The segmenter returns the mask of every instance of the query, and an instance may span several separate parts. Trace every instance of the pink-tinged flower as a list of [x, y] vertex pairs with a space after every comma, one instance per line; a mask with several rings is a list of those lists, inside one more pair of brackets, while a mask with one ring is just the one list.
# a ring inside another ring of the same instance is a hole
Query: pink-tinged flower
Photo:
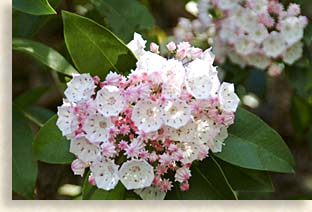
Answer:
[[172, 41], [170, 42], [166, 45], [167, 49], [171, 52], [175, 50], [176, 48], [176, 44]]
[[140, 153], [144, 147], [144, 144], [138, 139], [134, 139], [125, 149], [125, 153], [128, 159], [129, 158], [138, 158]]
[[163, 153], [163, 154], [159, 156], [159, 163], [164, 166], [168, 166], [172, 161], [172, 159], [170, 155], [166, 153]]
[[168, 167], [167, 167], [164, 165], [158, 165], [156, 168], [156, 174], [160, 176], [165, 174], [166, 172], [167, 174]]
[[235, 112], [238, 106], [239, 102], [240, 101], [238, 97], [235, 93], [234, 88], [234, 84], [223, 82], [221, 85], [218, 93], [221, 107], [223, 109], [226, 111]]
[[78, 128], [78, 118], [75, 113], [74, 108], [75, 107], [71, 104], [66, 102], [65, 101], [63, 105], [58, 107], [58, 113], [57, 111], [58, 118], [56, 124], [61, 131], [63, 136], [69, 136], [69, 137], [73, 136], [75, 132]]
[[97, 160], [93, 162], [90, 168], [93, 177], [94, 177], [97, 187], [106, 190], [110, 190], [114, 189], [117, 184], [119, 180], [118, 173], [118, 166], [111, 160], [103, 159], [101, 160]]
[[88, 178], [88, 183], [93, 186], [97, 185], [96, 184], [95, 178], [93, 177], [92, 173], [91, 173]]
[[153, 151], [153, 152], [149, 154], [149, 160], [152, 164], [153, 163], [158, 160], [159, 156], [157, 155], [155, 151]]
[[70, 147], [69, 151], [77, 156], [78, 158], [87, 163], [88, 162], [94, 161], [99, 154], [100, 153], [100, 149], [97, 145], [90, 143], [87, 139], [83, 138], [78, 138], [80, 139], [73, 140], [72, 139], [70, 143]]
[[175, 181], [182, 183], [182, 182], [187, 181], [189, 180], [191, 176], [191, 172], [189, 168], [183, 167], [176, 170], [175, 178]]
[[119, 128], [121, 134], [125, 135], [129, 134], [130, 130], [130, 127], [128, 125], [124, 124], [122, 124]]
[[282, 72], [285, 66], [283, 63], [272, 63], [268, 70], [268, 74], [273, 77], [279, 76]]
[[111, 116], [115, 116], [119, 114], [124, 108], [125, 106], [125, 102], [123, 97], [120, 91], [120, 89], [115, 86], [105, 86], [99, 91], [98, 92], [95, 101], [96, 101], [96, 105], [99, 112], [103, 115], [107, 117]]
[[96, 143], [106, 141], [109, 139], [109, 130], [112, 125], [111, 121], [100, 114], [93, 114], [95, 115], [91, 115], [87, 118], [86, 119], [83, 125], [83, 130], [85, 131], [86, 135], [85, 135], [87, 139], [91, 142]]
[[143, 159], [147, 160], [149, 156], [149, 154], [147, 150], [142, 150], [144, 151], [140, 151], [139, 155], [141, 159]]
[[172, 152], [176, 152], [178, 149], [177, 145], [173, 144], [170, 144], [168, 148], [169, 151]]
[[115, 138], [119, 133], [119, 129], [117, 127], [113, 126], [109, 128], [109, 136], [113, 138]]
[[129, 144], [125, 141], [123, 140], [122, 139], [118, 145], [118, 147], [122, 150], [126, 149], [128, 145]]
[[72, 102], [78, 102], [85, 101], [89, 100], [94, 93], [95, 85], [93, 80], [90, 74], [82, 74], [78, 75], [74, 75], [71, 81], [67, 83], [67, 87], [68, 86], [64, 93], [68, 100]]
[[159, 186], [160, 191], [166, 192], [171, 190], [172, 186], [172, 182], [168, 179], [162, 179], [162, 180]]
[[79, 159], [75, 159], [71, 164], [71, 168], [75, 175], [78, 175], [83, 176], [83, 175], [85, 171], [85, 169], [88, 165], [86, 163]]
[[120, 180], [126, 188], [127, 190], [144, 188], [147, 187], [151, 186], [154, 176], [153, 167], [150, 165], [144, 160], [139, 160], [133, 159], [124, 163], [123, 163], [119, 171], [119, 176]]
[[185, 191], [189, 190], [189, 185], [188, 181], [186, 181], [180, 184], [180, 189], [181, 191]]
[[152, 42], [151, 41], [150, 47], [150, 51], [157, 54], [159, 53], [159, 47], [156, 43]]
[[103, 155], [107, 157], [113, 157], [116, 152], [114, 144], [110, 142], [105, 142], [101, 145], [102, 153]]

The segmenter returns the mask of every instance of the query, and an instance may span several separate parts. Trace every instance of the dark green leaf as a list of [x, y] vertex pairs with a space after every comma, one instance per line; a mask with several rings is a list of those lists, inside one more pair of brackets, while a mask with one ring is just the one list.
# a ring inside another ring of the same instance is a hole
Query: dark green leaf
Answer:
[[185, 200], [193, 200], [224, 199], [234, 199], [236, 198], [235, 194], [232, 189], [224, 175], [222, 170], [218, 164], [210, 158], [208, 158], [203, 161], [201, 161], [197, 164], [193, 164], [191, 168], [191, 172], [192, 176], [189, 182], [191, 188], [187, 191], [180, 191], [179, 187], [176, 183], [171, 192], [167, 192], [166, 199]]
[[290, 151], [279, 134], [275, 130], [271, 128], [262, 120], [253, 114], [239, 107], [235, 116], [235, 122], [229, 129], [229, 135], [225, 142], [222, 152], [214, 155], [229, 163], [245, 168], [260, 170], [280, 172], [294, 172], [294, 160]]
[[87, 200], [123, 200], [125, 195], [126, 191], [123, 185], [119, 182], [116, 187], [112, 190], [110, 191], [106, 191], [102, 189], [99, 189], [95, 186], [90, 185], [88, 182], [88, 178], [89, 174], [87, 174], [84, 181], [82, 189], [82, 199]]
[[27, 198], [33, 198], [36, 180], [37, 174], [37, 163], [33, 160], [32, 149], [32, 145], [33, 139], [31, 130], [27, 122], [20, 111], [13, 105], [12, 124], [12, 134], [13, 138], [12, 149], [12, 185], [13, 191]]
[[149, 12], [147, 8], [141, 4], [136, 0], [90, 0], [95, 6], [99, 13], [103, 15], [106, 19], [108, 25], [116, 35], [120, 36], [125, 42], [129, 42], [132, 38], [135, 31], [141, 33], [152, 28], [154, 24], [154, 18]]
[[291, 107], [291, 112], [292, 124], [297, 133], [301, 134], [302, 135], [311, 125], [312, 127], [312, 107], [303, 99], [296, 95], [294, 95], [292, 96]]
[[[55, 16], [35, 16], [17, 11], [13, 11], [12, 22], [12, 31], [13, 37], [18, 37], [29, 38], [36, 34], [43, 26], [49, 22], [52, 17], [57, 17]], [[62, 1], [60, 0], [50, 0], [50, 5], [53, 7], [57, 7], [57, 5]]]
[[131, 69], [135, 68], [136, 59], [132, 52], [128, 49], [124, 43], [106, 28], [87, 18], [71, 13], [63, 11], [62, 14], [64, 25], [64, 35], [66, 44], [71, 57], [79, 71], [84, 73], [87, 72], [104, 78], [109, 71], [115, 71], [124, 74], [129, 73]]
[[18, 96], [14, 99], [14, 103], [21, 109], [23, 109], [27, 108], [35, 103], [48, 91], [49, 87], [40, 87], [32, 89], [31, 89], [24, 92]]
[[263, 70], [255, 69], [255, 68], [250, 70], [250, 73], [247, 80], [245, 84], [245, 86], [248, 92], [251, 92], [257, 95], [259, 97], [263, 99], [266, 93], [266, 88], [267, 78], [266, 74]]
[[13, 8], [20, 11], [30, 14], [35, 15], [43, 15], [56, 14], [56, 12], [51, 6], [47, 0], [13, 0]]
[[219, 159], [215, 158], [215, 159], [219, 164], [222, 168], [223, 171], [225, 175], [232, 187], [235, 191], [246, 192], [271, 192], [274, 190], [271, 179], [268, 173], [264, 171], [260, 171], [242, 168], [240, 167], [234, 166]]
[[69, 152], [70, 142], [64, 137], [62, 135], [60, 131], [56, 125], [57, 115], [55, 115], [45, 123], [45, 124], [39, 131], [36, 137], [35, 141], [33, 145], [34, 156], [39, 160], [47, 163], [58, 164], [66, 164], [70, 163], [75, 159], [74, 155]]
[[53, 49], [43, 44], [33, 41], [25, 39], [14, 38], [12, 42], [13, 46], [13, 50], [19, 51], [27, 54], [33, 57], [53, 70], [61, 73], [70, 76], [75, 73], [78, 73], [73, 67], [72, 65], [68, 63], [64, 57], [59, 53]]
[[40, 127], [42, 127], [55, 113], [52, 111], [48, 109], [42, 107], [36, 106], [34, 106], [27, 109], [28, 110], [23, 111], [26, 118], [27, 118], [31, 121], [38, 125]]

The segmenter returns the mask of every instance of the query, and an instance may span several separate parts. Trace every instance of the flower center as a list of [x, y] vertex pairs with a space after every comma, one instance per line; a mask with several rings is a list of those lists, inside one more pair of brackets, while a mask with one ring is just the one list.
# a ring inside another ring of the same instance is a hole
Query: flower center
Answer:
[[101, 121], [100, 123], [99, 121], [99, 127], [102, 128], [106, 128], [107, 127], [107, 123], [105, 121]]

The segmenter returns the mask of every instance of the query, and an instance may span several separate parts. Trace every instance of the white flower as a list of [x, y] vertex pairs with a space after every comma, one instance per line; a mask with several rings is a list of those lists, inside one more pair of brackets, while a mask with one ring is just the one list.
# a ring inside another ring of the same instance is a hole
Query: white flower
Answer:
[[288, 45], [291, 45], [297, 42], [302, 39], [304, 30], [300, 23], [300, 19], [297, 17], [289, 17], [281, 21], [281, 34], [282, 38], [286, 41]]
[[128, 43], [127, 46], [134, 54], [138, 59], [143, 55], [145, 54], [145, 50], [144, 49], [147, 41], [142, 38], [142, 35], [139, 34], [135, 32], [133, 40]]
[[134, 192], [139, 195], [142, 199], [143, 200], [164, 200], [166, 195], [166, 192], [160, 190], [154, 186], [150, 186], [142, 189], [135, 189]]
[[83, 176], [83, 175], [85, 171], [85, 169], [88, 165], [86, 163], [79, 159], [74, 159], [76, 160], [72, 161], [71, 166], [72, 171], [74, 172], [74, 175], [78, 175]]
[[300, 58], [301, 58], [303, 51], [303, 43], [301, 42], [297, 42], [292, 46], [286, 50], [286, 51], [283, 55], [283, 61], [288, 64], [290, 65], [294, 63], [294, 62]]
[[80, 139], [73, 140], [72, 139], [70, 143], [70, 147], [69, 151], [74, 154], [80, 159], [85, 162], [89, 162], [95, 160], [96, 158], [99, 154], [100, 150], [98, 146], [91, 143], [86, 139], [84, 138], [78, 138]]
[[276, 57], [280, 55], [285, 51], [286, 47], [286, 46], [285, 42], [280, 33], [274, 31], [272, 32], [271, 32], [267, 39], [263, 42], [263, 49], [265, 54], [270, 57]]
[[169, 134], [171, 139], [175, 141], [185, 142], [189, 142], [193, 141], [193, 140], [196, 136], [196, 132], [197, 126], [195, 122], [191, 121], [185, 125], [178, 129], [172, 128], [167, 128]]
[[102, 145], [101, 143], [102, 154], [107, 157], [113, 157], [114, 155], [115, 153], [116, 155], [116, 149], [113, 143], [109, 142], [110, 141], [105, 141]]
[[224, 141], [228, 136], [227, 128], [226, 127], [222, 127], [220, 130], [219, 134], [218, 134], [213, 142], [214, 143], [210, 143], [209, 147], [213, 153], [221, 152], [222, 150], [222, 146], [224, 145]]
[[207, 62], [206, 62], [202, 60], [196, 59], [190, 63], [187, 67], [186, 72], [186, 78], [185, 82], [188, 92], [192, 94], [195, 98], [200, 99], [206, 99], [210, 97], [215, 95], [220, 84], [217, 74], [217, 72], [213, 66]]
[[238, 106], [239, 102], [240, 101], [238, 97], [235, 93], [234, 88], [234, 84], [223, 82], [221, 85], [218, 93], [220, 102], [222, 109], [226, 110], [227, 111], [235, 112]]
[[247, 55], [253, 52], [255, 48], [255, 43], [246, 36], [242, 36], [240, 37], [239, 37], [235, 43], [235, 48], [236, 52], [242, 55]]
[[262, 43], [268, 36], [269, 34], [267, 28], [262, 24], [260, 23], [258, 24], [252, 28], [251, 27], [250, 33], [248, 37], [252, 40], [258, 44]]
[[219, 132], [219, 128], [215, 126], [213, 120], [212, 120], [205, 116], [201, 116], [200, 119], [196, 120], [196, 126], [195, 137], [190, 141], [195, 141], [199, 144], [205, 144], [213, 140]]
[[136, 64], [137, 68], [137, 72], [142, 72], [151, 73], [157, 71], [161, 71], [163, 67], [167, 60], [159, 55], [151, 52], [147, 52], [141, 57], [140, 57]]
[[102, 160], [97, 160], [91, 165], [90, 169], [95, 180], [97, 187], [106, 190], [110, 190], [114, 189], [117, 184], [119, 180], [118, 173], [118, 166], [111, 160], [104, 159]]
[[119, 89], [115, 86], [105, 86], [99, 91], [98, 92], [95, 101], [96, 101], [96, 105], [99, 112], [103, 115], [107, 117], [112, 116], [116, 116], [124, 109], [125, 105], [125, 101]]
[[68, 137], [74, 136], [74, 133], [75, 131], [78, 127], [78, 119], [76, 115], [74, 110], [74, 106], [73, 106], [69, 103], [64, 102], [64, 104], [63, 105], [58, 107], [58, 113], [57, 111], [58, 118], [56, 124], [61, 131], [63, 136], [70, 136]]
[[146, 162], [145, 160], [140, 160], [134, 159], [123, 163], [119, 171], [119, 176], [120, 180], [126, 188], [127, 190], [134, 189], [138, 189], [147, 187], [151, 186], [154, 176], [153, 167]]
[[162, 74], [163, 82], [168, 84], [175, 84], [176, 87], [180, 87], [183, 83], [185, 76], [185, 70], [183, 66], [182, 62], [174, 59], [167, 60], [165, 64], [164, 62], [164, 66], [162, 69]]
[[85, 101], [89, 100], [90, 98], [94, 93], [95, 86], [92, 78], [89, 73], [86, 74], [74, 75], [71, 81], [67, 83], [67, 87], [68, 86], [64, 93], [68, 100], [72, 102], [76, 102]]
[[246, 58], [247, 63], [250, 65], [260, 69], [266, 69], [271, 63], [271, 62], [270, 58], [264, 55], [265, 54], [256, 53], [254, 54], [248, 55]]
[[200, 150], [200, 146], [194, 142], [188, 142], [186, 143], [182, 143], [178, 144], [178, 147], [180, 147], [182, 151], [183, 157], [183, 159], [181, 161], [183, 164], [192, 163], [193, 161], [198, 159], [199, 154]]
[[85, 131], [86, 135], [85, 135], [88, 140], [92, 142], [100, 142], [107, 141], [109, 137], [109, 129], [112, 125], [111, 121], [100, 114], [94, 114], [87, 117], [83, 125], [83, 130]]
[[217, 0], [219, 1], [215, 1], [220, 9], [224, 10], [228, 10], [231, 9], [240, 3], [241, 0]]
[[182, 167], [178, 169], [177, 168], [175, 176], [173, 177], [175, 177], [175, 181], [182, 183], [183, 182], [189, 180], [190, 176], [191, 178], [191, 173], [190, 169], [185, 167]]
[[177, 100], [173, 100], [171, 101], [167, 101], [163, 107], [163, 118], [164, 122], [166, 125], [174, 128], [177, 129], [185, 125], [190, 120], [191, 116], [191, 110], [190, 108], [185, 102]]
[[147, 100], [139, 100], [133, 109], [131, 118], [132, 120], [139, 129], [147, 133], [150, 132], [156, 131], [161, 127], [163, 123], [161, 115], [162, 113], [161, 109], [157, 103]]

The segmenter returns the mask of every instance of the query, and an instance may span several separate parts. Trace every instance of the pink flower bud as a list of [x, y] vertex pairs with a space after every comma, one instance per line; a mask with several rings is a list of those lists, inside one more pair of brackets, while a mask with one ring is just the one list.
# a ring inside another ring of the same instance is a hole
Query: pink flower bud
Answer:
[[170, 42], [166, 45], [166, 46], [169, 51], [174, 51], [176, 48], [176, 44], [172, 41]]
[[150, 45], [150, 51], [154, 53], [157, 53], [158, 55], [159, 51], [159, 47], [156, 43], [152, 42]]

